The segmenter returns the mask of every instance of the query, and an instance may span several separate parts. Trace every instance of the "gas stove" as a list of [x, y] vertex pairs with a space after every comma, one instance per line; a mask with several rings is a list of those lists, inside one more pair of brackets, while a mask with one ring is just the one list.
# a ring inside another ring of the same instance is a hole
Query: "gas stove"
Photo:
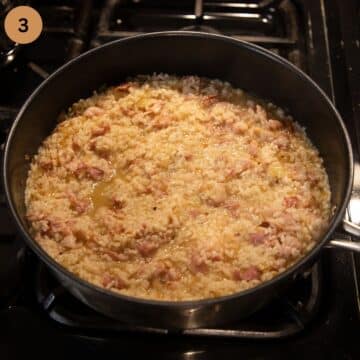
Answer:
[[[297, 278], [291, 287], [258, 312], [243, 320], [237, 320], [224, 327], [178, 331], [129, 325], [105, 317], [88, 308], [73, 297], [55, 280], [47, 269], [18, 237], [5, 205], [4, 196], [0, 195], [0, 348], [3, 358], [21, 358], [28, 350], [28, 343], [37, 348], [34, 354], [49, 355], [56, 358], [72, 355], [94, 356], [120, 354], [124, 357], [153, 356], [165, 358], [198, 359], [219, 357], [228, 358], [241, 355], [247, 358], [334, 358], [359, 359], [360, 351], [356, 341], [360, 325], [360, 256], [333, 249], [324, 250], [318, 263], [311, 269]], [[218, 33], [255, 43], [281, 55], [309, 74], [331, 98], [341, 113], [352, 137], [356, 163], [355, 186], [348, 213], [351, 220], [359, 223], [360, 179], [359, 173], [360, 135], [360, 106], [359, 63], [359, 34], [355, 25], [359, 8], [355, 0], [326, 2], [322, 0], [249, 0], [228, 2], [219, 0], [198, 1], [132, 0], [79, 1], [40, 0], [30, 2], [41, 14], [44, 24], [43, 32], [39, 39], [30, 45], [16, 47], [1, 34], [0, 41], [0, 62], [8, 62], [0, 68], [0, 142], [5, 142], [7, 132], [18, 110], [37, 85], [63, 63], [89, 49], [113, 40], [141, 33], [166, 30], [188, 30]], [[15, 2], [3, 1], [4, 6]], [[339, 236], [344, 236], [339, 228]]]

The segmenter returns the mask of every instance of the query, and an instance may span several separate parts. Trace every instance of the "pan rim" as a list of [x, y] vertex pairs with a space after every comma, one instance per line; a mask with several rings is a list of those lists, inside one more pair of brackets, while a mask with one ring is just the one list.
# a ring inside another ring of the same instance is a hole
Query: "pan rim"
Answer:
[[[84, 287], [108, 297], [113, 297], [123, 301], [150, 306], [185, 308], [207, 306], [217, 304], [266, 290], [276, 283], [282, 282], [292, 276], [297, 269], [302, 269], [316, 257], [342, 219], [349, 201], [352, 189], [354, 166], [352, 146], [348, 132], [342, 119], [334, 105], [324, 91], [305, 73], [287, 60], [257, 45], [241, 40], [222, 35], [191, 31], [162, 31], [142, 34], [112, 41], [86, 52], [64, 64], [55, 71], [36, 88], [21, 107], [11, 127], [5, 144], [3, 160], [3, 181], [6, 200], [17, 228], [28, 245], [46, 265], [58, 272], [63, 276], [76, 282], [77, 286]], [[8, 170], [9, 154], [13, 137], [24, 113], [44, 87], [53, 79], [61, 75], [63, 71], [92, 54], [125, 42], [141, 40], [148, 38], [171, 37], [187, 37], [206, 38], [230, 43], [244, 48], [248, 51], [252, 51], [284, 66], [306, 80], [322, 97], [336, 117], [342, 130], [348, 152], [349, 166], [349, 177], [346, 182], [346, 190], [341, 205], [336, 211], [322, 239], [304, 256], [288, 268], [271, 279], [263, 282], [254, 287], [234, 293], [218, 297], [195, 300], [176, 301], [145, 299], [122, 294], [105, 289], [75, 275], [56, 261], [36, 242], [22, 223], [12, 200], [8, 178]]]

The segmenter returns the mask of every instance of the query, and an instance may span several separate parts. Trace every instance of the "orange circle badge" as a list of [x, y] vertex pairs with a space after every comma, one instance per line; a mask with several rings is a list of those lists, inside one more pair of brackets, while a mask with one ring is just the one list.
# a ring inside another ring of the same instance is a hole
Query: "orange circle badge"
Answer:
[[34, 41], [38, 38], [41, 33], [43, 25], [42, 20], [40, 15], [34, 8], [27, 6], [19, 6], [12, 9], [7, 15], [4, 23], [5, 31], [8, 37], [13, 41], [20, 44], [28, 44]]

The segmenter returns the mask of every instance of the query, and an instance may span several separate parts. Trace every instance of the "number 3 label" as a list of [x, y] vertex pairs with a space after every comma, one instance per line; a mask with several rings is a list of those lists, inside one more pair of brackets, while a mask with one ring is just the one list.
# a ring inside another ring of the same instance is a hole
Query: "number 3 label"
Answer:
[[29, 28], [28, 27], [28, 20], [25, 18], [21, 18], [19, 19], [20, 25], [20, 26], [18, 30], [18, 31], [23, 32], [27, 32]]
[[12, 9], [7, 15], [5, 19], [4, 25], [5, 31], [7, 35], [10, 39], [16, 43], [23, 44], [28, 44], [36, 40], [40, 36], [42, 29], [43, 25], [42, 20], [40, 15], [34, 8], [27, 6], [19, 6]]

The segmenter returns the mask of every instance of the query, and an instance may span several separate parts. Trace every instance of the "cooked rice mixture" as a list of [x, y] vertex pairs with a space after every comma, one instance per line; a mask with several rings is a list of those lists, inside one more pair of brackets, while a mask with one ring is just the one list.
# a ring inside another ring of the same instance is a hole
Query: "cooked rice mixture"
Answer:
[[330, 193], [328, 179], [319, 154], [299, 126], [274, 105], [261, 102], [224, 82], [191, 76], [178, 77], [161, 74], [150, 76], [139, 76], [126, 83], [113, 87], [74, 104], [52, 134], [46, 139], [33, 159], [27, 180], [26, 193], [27, 215], [34, 238], [56, 261], [81, 278], [115, 292], [148, 299], [183, 300], [217, 297], [247, 289], [272, 278], [303, 257], [315, 244], [330, 217]]

